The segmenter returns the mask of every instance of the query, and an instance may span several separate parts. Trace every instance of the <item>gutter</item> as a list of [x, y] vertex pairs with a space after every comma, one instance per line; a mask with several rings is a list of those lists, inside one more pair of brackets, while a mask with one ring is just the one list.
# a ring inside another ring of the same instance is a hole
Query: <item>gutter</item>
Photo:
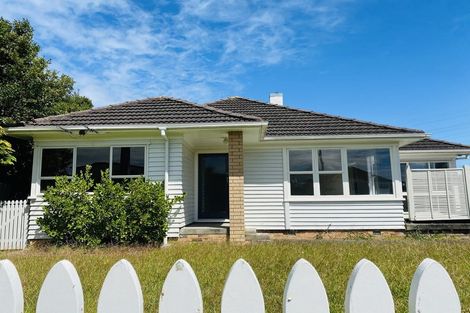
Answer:
[[164, 169], [164, 185], [165, 195], [167, 196], [168, 195], [168, 191], [169, 171], [169, 140], [166, 133], [167, 128], [165, 127], [160, 127], [159, 130], [160, 130], [160, 134], [164, 140], [165, 142]]
[[91, 130], [89, 129], [98, 130], [149, 130], [166, 128], [177, 129], [206, 128], [233, 127], [267, 126], [269, 122], [261, 121], [255, 121], [253, 122], [221, 123], [200, 123], [168, 124], [162, 124], [158, 125], [152, 124], [133, 124], [111, 125], [85, 125], [57, 126], [36, 126], [32, 125], [7, 128], [7, 131], [13, 133], [52, 131], [68, 131]]
[[[166, 133], [166, 127], [160, 127], [159, 130], [160, 130], [160, 134], [164, 139], [165, 143], [164, 168], [164, 190], [165, 196], [168, 196], [168, 191], [169, 171], [169, 140]], [[168, 236], [165, 236], [163, 240], [163, 246], [167, 246], [168, 244]]]

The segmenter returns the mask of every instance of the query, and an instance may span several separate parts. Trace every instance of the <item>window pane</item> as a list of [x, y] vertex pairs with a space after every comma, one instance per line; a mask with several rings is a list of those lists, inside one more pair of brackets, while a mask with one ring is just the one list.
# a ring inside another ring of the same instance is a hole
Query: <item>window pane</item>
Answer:
[[393, 194], [393, 190], [390, 155], [389, 149], [363, 149], [359, 150], [348, 150], [348, 167], [350, 191], [350, 195], [364, 195]]
[[112, 175], [144, 175], [144, 158], [145, 160], [144, 151], [145, 151], [144, 147], [117, 147], [113, 149], [113, 160]]
[[290, 174], [291, 195], [313, 195], [313, 175], [311, 174]]
[[406, 163], [402, 163], [400, 164], [401, 174], [402, 188], [403, 192], [405, 192], [407, 191], [406, 186], [407, 175], [406, 170], [407, 165]]
[[72, 175], [73, 159], [73, 149], [43, 149], [42, 154], [41, 177], [48, 176], [52, 177], [65, 175], [70, 176]]
[[413, 163], [408, 163], [410, 164], [410, 168], [413, 169], [428, 169], [429, 167], [428, 162], [411, 162]]
[[320, 194], [323, 195], [342, 195], [343, 193], [342, 174], [320, 174]]
[[449, 168], [449, 163], [447, 162], [431, 162], [431, 168], [436, 169], [442, 169]]
[[40, 181], [40, 191], [42, 192], [46, 191], [48, 187], [56, 185], [55, 184], [55, 180], [44, 180], [44, 179]]
[[289, 165], [290, 171], [312, 171], [312, 151], [310, 150], [292, 150], [294, 151], [289, 151]]
[[101, 147], [97, 148], [77, 148], [76, 173], [84, 172], [87, 164], [92, 166], [91, 171], [92, 177], [96, 183], [97, 182], [101, 181], [101, 172], [109, 168], [109, 157], [110, 149], [107, 147]]
[[319, 163], [319, 171], [340, 171], [342, 170], [341, 159], [341, 150], [335, 149], [336, 150], [328, 149], [323, 149], [325, 150], [320, 150], [318, 151]]

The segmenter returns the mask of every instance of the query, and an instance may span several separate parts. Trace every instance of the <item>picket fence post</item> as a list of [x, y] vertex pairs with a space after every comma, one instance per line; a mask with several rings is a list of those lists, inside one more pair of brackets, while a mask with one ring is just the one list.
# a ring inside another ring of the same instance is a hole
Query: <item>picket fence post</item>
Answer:
[[41, 287], [36, 309], [36, 313], [57, 313], [61, 312], [74, 313], [83, 313], [84, 309], [84, 300], [82, 286], [77, 272], [74, 266], [68, 260], [62, 260], [54, 265], [48, 273]]
[[160, 297], [159, 308], [159, 313], [189, 312], [194, 313], [203, 313], [203, 301], [200, 286], [196, 276], [190, 265], [184, 260], [178, 260], [172, 267], [167, 276], [164, 282]]
[[265, 313], [265, 308], [263, 294], [261, 288], [254, 272], [249, 264], [244, 259], [238, 259], [233, 265], [229, 273], [225, 283], [222, 295], [221, 308], [221, 313]]
[[15, 267], [11, 261], [7, 260], [1, 260], [0, 263], [0, 313], [23, 313], [24, 308], [24, 304], [23, 291], [21, 281], [18, 273]]
[[460, 300], [452, 280], [447, 272], [442, 265], [435, 261], [429, 258], [424, 260], [418, 267], [414, 275], [411, 285], [409, 296], [409, 313], [460, 313], [461, 309]]
[[321, 313], [329, 313], [329, 304], [327, 294], [321, 278], [315, 268], [307, 261], [303, 259], [299, 259], [294, 265], [289, 274], [284, 291], [283, 304], [283, 313], [305, 313], [305, 308], [309, 308], [312, 312]]
[[388, 285], [381, 271], [375, 264], [368, 260], [363, 259], [355, 266], [348, 282], [345, 301], [345, 313], [394, 313], [394, 304], [392, 295]]
[[126, 260], [120, 260], [111, 268], [106, 277], [101, 290], [98, 301], [98, 313], [143, 313], [143, 296], [141, 286], [137, 275], [132, 265]]
[[[451, 278], [442, 265], [432, 259], [425, 259], [418, 267], [412, 280], [409, 297], [409, 313], [461, 313], [460, 300]], [[374, 263], [364, 259], [356, 264], [348, 281], [345, 300], [345, 313], [394, 313], [394, 303], [390, 289], [382, 273]], [[64, 260], [55, 264], [48, 273], [42, 285], [36, 308], [36, 313], [84, 313], [83, 291], [77, 271], [69, 261]], [[139, 280], [133, 266], [127, 260], [119, 260], [109, 271], [104, 281], [98, 300], [98, 313], [143, 313], [143, 296]], [[290, 272], [284, 289], [283, 312], [288, 313], [310, 312], [329, 313], [328, 297], [321, 279], [314, 267], [306, 260], [300, 259], [295, 263]], [[169, 271], [162, 288], [159, 305], [159, 313], [191, 312], [203, 313], [203, 301], [200, 286], [196, 276], [189, 263], [184, 260], [177, 260]], [[242, 259], [238, 259], [233, 265], [226, 279], [221, 301], [221, 313], [265, 313], [264, 300], [260, 285], [250, 265]], [[8, 260], [0, 260], [0, 313], [24, 313], [23, 291], [19, 275], [13, 263]]]

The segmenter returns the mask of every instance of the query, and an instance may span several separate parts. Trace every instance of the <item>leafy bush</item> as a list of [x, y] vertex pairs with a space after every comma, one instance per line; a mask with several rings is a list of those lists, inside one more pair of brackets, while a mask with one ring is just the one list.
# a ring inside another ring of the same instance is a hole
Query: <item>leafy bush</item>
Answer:
[[[184, 196], [178, 196], [171, 199], [164, 194], [164, 183], [145, 180], [143, 177], [120, 183], [112, 182], [107, 171], [101, 173], [101, 182], [94, 184], [90, 174], [90, 170], [88, 166], [85, 172], [70, 178], [57, 176], [55, 186], [47, 188], [44, 196], [48, 204], [44, 209], [44, 216], [37, 221], [42, 230], [57, 244], [68, 244], [92, 246], [104, 244], [147, 244], [162, 243], [168, 229], [168, 216], [172, 206], [182, 200]], [[89, 191], [93, 189], [93, 194]]]

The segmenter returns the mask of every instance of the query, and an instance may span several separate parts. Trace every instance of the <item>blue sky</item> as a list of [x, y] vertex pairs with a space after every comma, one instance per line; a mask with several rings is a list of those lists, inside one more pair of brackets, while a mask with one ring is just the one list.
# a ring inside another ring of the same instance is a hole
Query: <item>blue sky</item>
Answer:
[[4, 0], [0, 2], [0, 15], [6, 18], [28, 18], [35, 29], [36, 39], [42, 47], [42, 54], [51, 60], [53, 67], [73, 77], [81, 93], [91, 98], [96, 106], [151, 96], [168, 95], [201, 103], [230, 95], [239, 95], [266, 101], [270, 91], [283, 91], [287, 105], [389, 124], [424, 129], [435, 137], [470, 144], [470, 1], [341, 0], [323, 1], [294, 0], [286, 2], [264, 1], [158, 1], [136, 2], [125, 0], [76, 0], [18, 1]]

